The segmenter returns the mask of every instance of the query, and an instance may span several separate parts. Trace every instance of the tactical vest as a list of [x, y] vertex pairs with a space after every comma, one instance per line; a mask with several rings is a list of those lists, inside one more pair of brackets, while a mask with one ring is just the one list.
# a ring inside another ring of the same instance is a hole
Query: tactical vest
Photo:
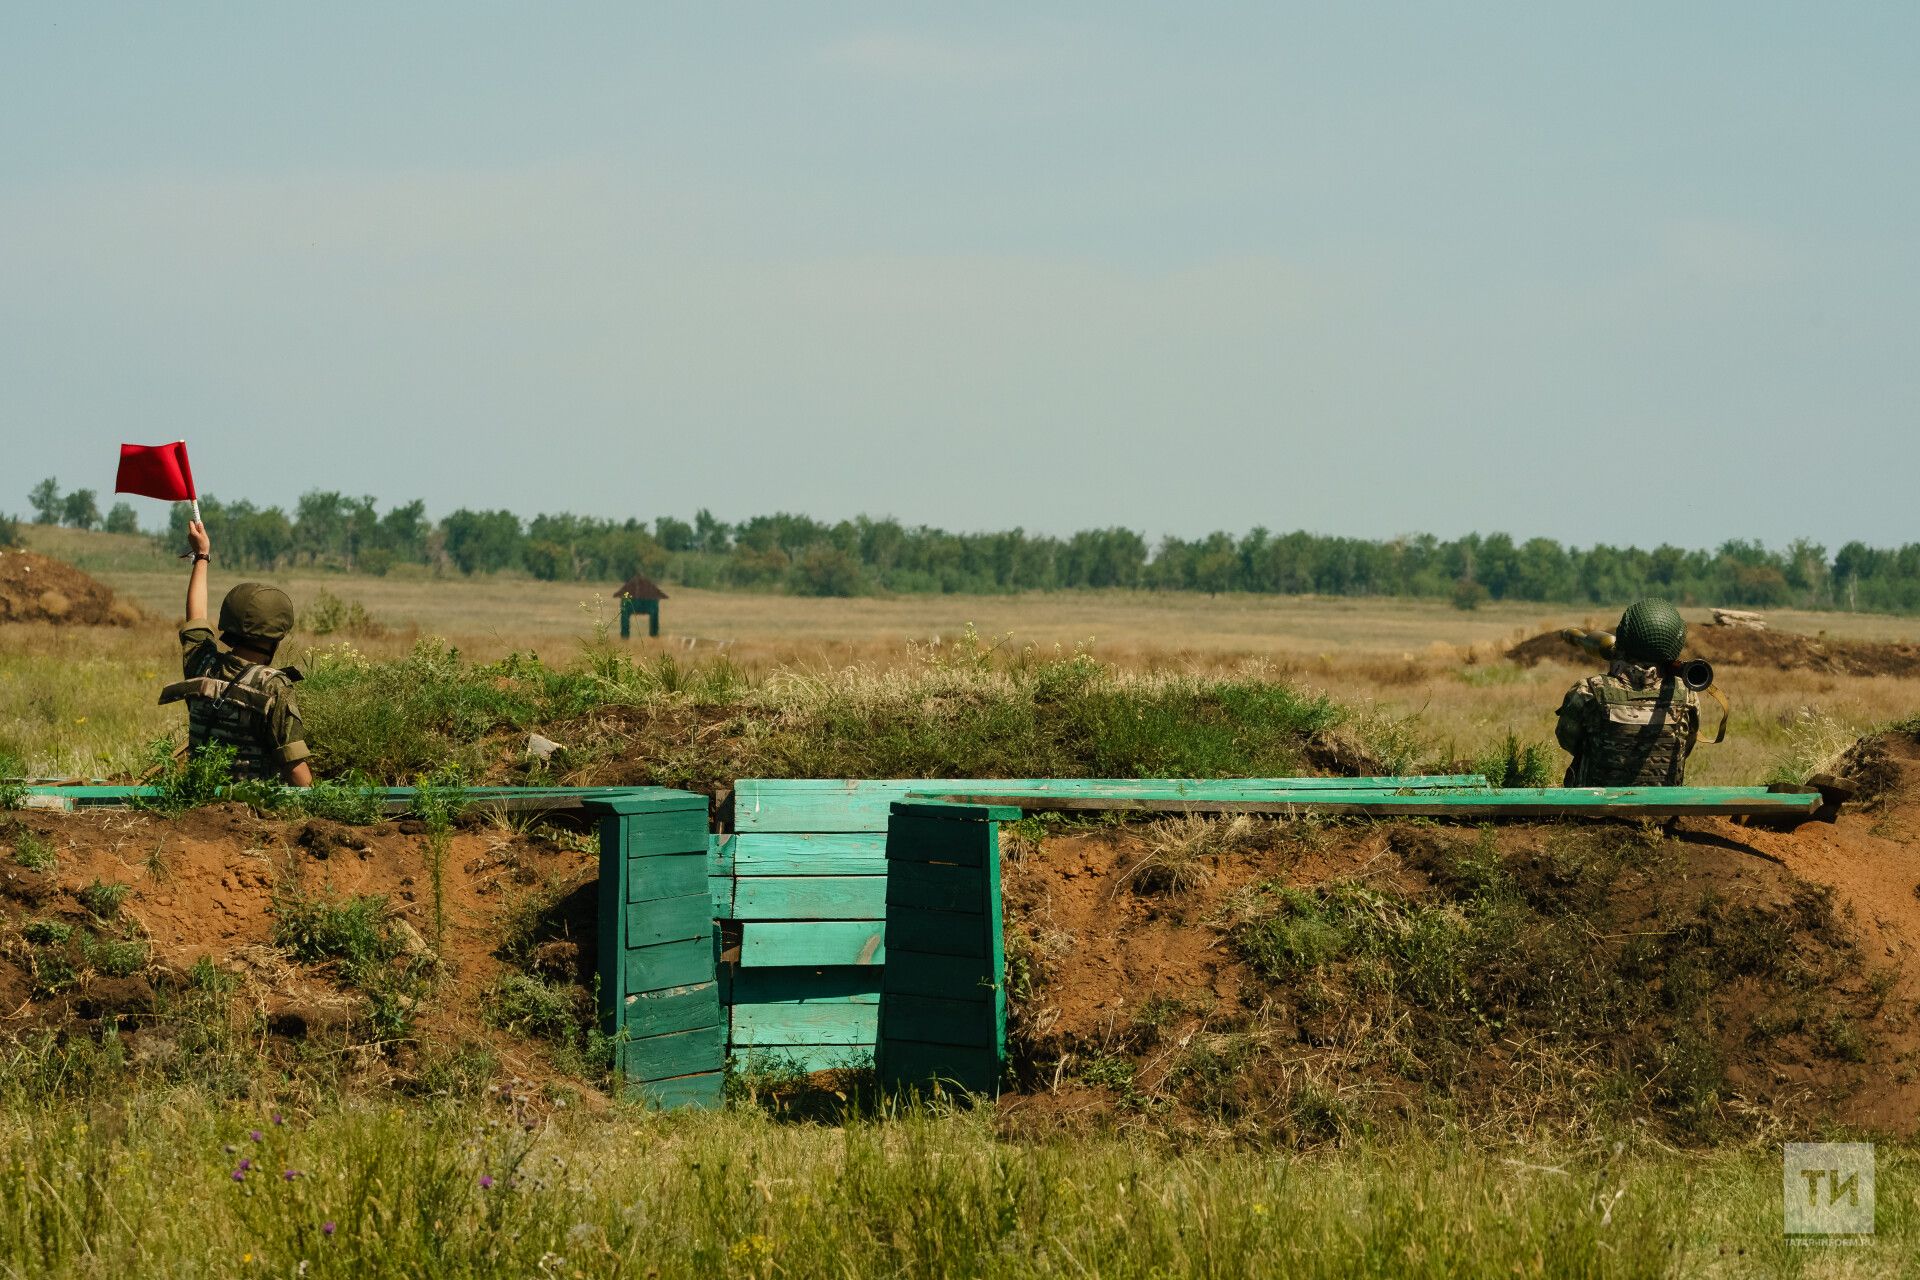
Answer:
[[269, 716], [275, 695], [268, 682], [279, 674], [273, 667], [250, 665], [232, 680], [211, 675], [184, 679], [164, 687], [159, 700], [162, 705], [185, 699], [189, 714], [189, 754], [195, 757], [213, 743], [234, 749], [233, 777], [237, 781], [278, 778], [280, 772], [269, 751]]
[[1568, 784], [1582, 786], [1681, 786], [1690, 740], [1695, 728], [1697, 698], [1674, 678], [1662, 678], [1636, 689], [1627, 678], [1613, 675], [1588, 679], [1584, 688], [1594, 701], [1588, 712], [1590, 718]]

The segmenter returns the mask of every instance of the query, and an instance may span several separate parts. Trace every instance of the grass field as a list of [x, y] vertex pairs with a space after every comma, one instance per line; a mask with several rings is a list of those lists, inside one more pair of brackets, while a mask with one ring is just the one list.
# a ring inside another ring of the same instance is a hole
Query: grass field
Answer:
[[[632, 640], [624, 651], [639, 656], [668, 653], [695, 665], [720, 656], [753, 681], [796, 673], [913, 668], [973, 630], [1003, 661], [1080, 649], [1121, 670], [1199, 674], [1261, 672], [1326, 694], [1395, 729], [1422, 763], [1438, 767], [1482, 757], [1506, 739], [1551, 745], [1554, 710], [1565, 687], [1592, 669], [1575, 658], [1526, 670], [1499, 658], [1514, 642], [1559, 626], [1608, 622], [1597, 613], [1538, 605], [1491, 604], [1467, 613], [1436, 602], [1101, 592], [990, 597], [922, 596], [837, 600], [676, 589], [665, 605], [662, 638]], [[48, 774], [112, 775], [138, 766], [147, 741], [179, 728], [180, 714], [152, 703], [174, 660], [170, 620], [177, 617], [186, 574], [142, 539], [35, 528], [34, 545], [85, 565], [156, 620], [131, 630], [11, 627], [0, 645], [0, 745]], [[383, 632], [296, 634], [282, 655], [303, 660], [343, 642], [370, 656], [400, 656], [420, 637], [443, 637], [476, 662], [527, 651], [564, 665], [611, 631], [617, 644], [617, 608], [584, 584], [541, 582], [522, 577], [359, 576], [295, 571], [274, 576], [306, 610], [326, 595], [360, 608]], [[1748, 784], [1815, 763], [1868, 728], [1920, 710], [1920, 680], [1745, 670], [1722, 681], [1735, 706], [1728, 742], [1698, 752], [1689, 777], [1701, 783]], [[1786, 612], [1768, 615], [1775, 628], [1849, 639], [1920, 639], [1920, 618]], [[236, 577], [222, 571], [213, 580], [215, 599]]]
[[1758, 1147], [1697, 1155], [1595, 1144], [1491, 1149], [1471, 1141], [1412, 1136], [1308, 1154], [1175, 1147], [1121, 1137], [1005, 1143], [978, 1114], [911, 1115], [830, 1126], [778, 1122], [747, 1108], [720, 1115], [572, 1117], [525, 1129], [473, 1104], [216, 1107], [189, 1094], [92, 1107], [9, 1108], [0, 1118], [0, 1274], [21, 1277], [84, 1275], [465, 1276], [1221, 1277], [1882, 1275], [1904, 1273], [1920, 1240], [1912, 1151], [1881, 1148], [1875, 1236], [1856, 1247], [1798, 1248], [1782, 1236], [1779, 1156]]

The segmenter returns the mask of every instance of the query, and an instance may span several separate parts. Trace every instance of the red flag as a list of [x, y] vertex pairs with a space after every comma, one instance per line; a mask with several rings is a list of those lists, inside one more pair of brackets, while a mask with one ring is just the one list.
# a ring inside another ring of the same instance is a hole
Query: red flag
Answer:
[[115, 493], [126, 493], [173, 501], [191, 501], [197, 498], [184, 441], [151, 446], [123, 444], [116, 479]]

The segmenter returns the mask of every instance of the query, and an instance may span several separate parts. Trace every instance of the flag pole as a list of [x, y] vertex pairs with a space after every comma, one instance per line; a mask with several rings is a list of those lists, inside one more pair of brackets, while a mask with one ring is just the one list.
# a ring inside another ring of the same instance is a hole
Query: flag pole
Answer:
[[[203, 523], [196, 493], [189, 500], [191, 504], [192, 518], [195, 523]], [[186, 442], [182, 439], [176, 442], [182, 449], [182, 455], [184, 458], [184, 446]]]

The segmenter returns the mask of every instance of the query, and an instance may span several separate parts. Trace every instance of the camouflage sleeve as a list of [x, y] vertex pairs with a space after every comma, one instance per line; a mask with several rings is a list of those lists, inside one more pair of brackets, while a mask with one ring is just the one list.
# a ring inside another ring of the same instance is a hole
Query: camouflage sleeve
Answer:
[[185, 623], [179, 632], [182, 654], [182, 672], [184, 677], [191, 678], [204, 674], [219, 653], [217, 641], [209, 623], [206, 619], [193, 619]]
[[274, 696], [267, 716], [268, 744], [271, 760], [284, 767], [306, 760], [311, 755], [304, 736], [304, 726], [290, 682], [280, 680], [275, 682]]
[[1557, 714], [1555, 735], [1560, 747], [1577, 757], [1584, 741], [1589, 720], [1589, 710], [1594, 701], [1583, 685], [1575, 685], [1565, 696]]

